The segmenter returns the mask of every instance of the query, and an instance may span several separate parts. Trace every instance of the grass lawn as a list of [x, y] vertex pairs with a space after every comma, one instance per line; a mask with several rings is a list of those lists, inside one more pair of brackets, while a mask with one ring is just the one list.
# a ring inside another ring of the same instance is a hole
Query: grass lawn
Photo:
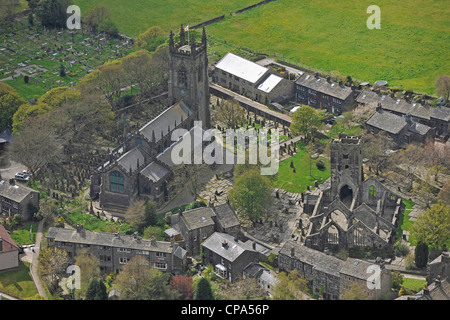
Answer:
[[[31, 222], [24, 225], [19, 229], [15, 230], [11, 233], [11, 237], [14, 241], [20, 245], [27, 245], [35, 243], [36, 235], [38, 224], [37, 222], [33, 223], [33, 225]], [[31, 232], [31, 237], [30, 234], [30, 228], [32, 224]]]
[[19, 269], [0, 273], [0, 291], [4, 292], [8, 294], [22, 299], [32, 297], [38, 293], [34, 285], [34, 283], [29, 272], [29, 263], [20, 262]]
[[[403, 231], [410, 231], [411, 227], [414, 222], [410, 220], [410, 217], [408, 216], [412, 209], [415, 204], [412, 200], [402, 199], [404, 208], [401, 213], [397, 229], [397, 239], [401, 239]], [[413, 239], [410, 235], [409, 240], [409, 241], [412, 246], [416, 245], [414, 238]]]
[[416, 279], [403, 277], [403, 283], [404, 287], [415, 291], [419, 291], [423, 289], [426, 284], [426, 280]]
[[127, 223], [120, 225], [120, 223], [114, 222], [108, 220], [104, 221], [100, 219], [95, 216], [81, 212], [81, 210], [76, 210], [69, 214], [65, 214], [64, 217], [67, 222], [73, 226], [74, 226], [78, 223], [81, 223], [85, 229], [93, 231], [106, 232], [115, 232], [117, 226], [120, 233], [124, 233], [131, 228]]
[[[320, 184], [330, 177], [330, 170], [329, 161], [323, 158], [311, 159], [311, 177], [310, 174], [310, 155], [304, 150], [302, 145], [298, 143], [297, 153], [292, 157], [280, 162], [279, 170], [274, 181], [274, 186], [291, 192], [300, 193], [306, 191], [308, 186], [313, 186], [315, 180], [318, 180]], [[318, 170], [315, 163], [320, 159], [324, 160], [326, 166], [325, 170]], [[293, 168], [289, 167], [292, 160], [293, 162], [296, 173], [293, 172]]]

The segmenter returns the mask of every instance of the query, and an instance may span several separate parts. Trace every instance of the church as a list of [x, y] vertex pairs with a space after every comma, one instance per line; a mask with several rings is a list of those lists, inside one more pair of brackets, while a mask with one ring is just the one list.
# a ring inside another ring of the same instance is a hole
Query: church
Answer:
[[311, 208], [310, 224], [305, 239], [306, 246], [320, 251], [346, 249], [354, 247], [374, 247], [380, 249], [386, 249], [391, 246], [396, 234], [396, 229], [400, 214], [402, 199], [399, 195], [392, 191], [384, 184], [373, 177], [364, 180], [362, 161], [362, 136], [348, 136], [340, 133], [339, 138], [332, 140], [330, 145], [331, 157], [331, 180], [329, 184], [323, 184], [316, 194], [306, 194], [306, 202], [315, 204]]
[[179, 42], [174, 43], [174, 34], [170, 32], [169, 47], [169, 64], [168, 97], [171, 106], [133, 133], [128, 134], [122, 146], [115, 152], [110, 154], [108, 161], [95, 169], [91, 177], [90, 195], [91, 199], [98, 199], [102, 207], [119, 211], [126, 209], [134, 198], [151, 199], [160, 206], [169, 199], [168, 183], [173, 177], [171, 154], [171, 150], [176, 143], [171, 140], [171, 134], [176, 129], [185, 129], [193, 132], [194, 121], [201, 121], [203, 130], [210, 128], [209, 91], [206, 31], [203, 27], [201, 42], [197, 43], [194, 38], [187, 39], [182, 25], [180, 31]]

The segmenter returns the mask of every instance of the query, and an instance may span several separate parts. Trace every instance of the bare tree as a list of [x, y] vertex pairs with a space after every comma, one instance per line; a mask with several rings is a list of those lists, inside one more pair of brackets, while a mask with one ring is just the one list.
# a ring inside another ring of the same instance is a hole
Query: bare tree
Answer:
[[376, 135], [370, 134], [364, 135], [363, 154], [369, 161], [371, 171], [373, 171], [377, 177], [389, 166], [390, 161], [389, 157], [385, 152], [394, 146], [393, 140], [380, 133]]
[[447, 104], [449, 100], [450, 94], [450, 76], [446, 75], [444, 76], [440, 76], [436, 81], [435, 85], [436, 89], [436, 93], [440, 96], [444, 97], [445, 103]]
[[244, 108], [240, 106], [239, 102], [234, 99], [229, 100], [225, 100], [222, 104], [218, 106], [216, 116], [218, 121], [222, 122], [227, 128], [236, 128], [240, 126], [245, 123], [246, 119], [245, 118], [245, 113]]

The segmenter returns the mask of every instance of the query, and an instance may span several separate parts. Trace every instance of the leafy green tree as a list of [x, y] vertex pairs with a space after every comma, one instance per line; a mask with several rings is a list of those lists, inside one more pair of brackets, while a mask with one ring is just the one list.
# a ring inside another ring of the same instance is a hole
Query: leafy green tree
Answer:
[[344, 291], [344, 292], [341, 296], [342, 301], [343, 300], [366, 300], [368, 299], [367, 294], [364, 289], [364, 285], [358, 282], [354, 282], [350, 284], [348, 289]]
[[119, 35], [119, 30], [117, 26], [112, 20], [108, 19], [109, 20], [104, 21], [98, 25], [98, 31], [101, 32], [109, 34], [112, 37], [118, 37]]
[[303, 135], [307, 141], [314, 137], [318, 130], [322, 125], [322, 121], [324, 118], [326, 113], [324, 110], [316, 109], [308, 105], [304, 105], [296, 111], [292, 116], [292, 122], [290, 126], [291, 132], [295, 135]]
[[418, 216], [417, 221], [411, 226], [411, 237], [436, 248], [442, 248], [449, 239], [450, 237], [450, 206], [443, 203], [437, 203]]
[[99, 279], [95, 279], [94, 277], [89, 283], [86, 293], [86, 299], [89, 300], [107, 300], [108, 296], [107, 297], [106, 287], [104, 283]]
[[151, 52], [155, 51], [158, 46], [164, 43], [166, 39], [166, 35], [160, 26], [152, 26], [144, 32], [139, 35], [135, 40], [135, 47], [141, 49], [145, 49]]
[[25, 100], [20, 97], [12, 87], [5, 83], [0, 82], [0, 128], [12, 128], [13, 122], [13, 117], [21, 105], [25, 104]]
[[401, 287], [403, 283], [403, 280], [404, 276], [398, 271], [393, 271], [392, 274], [392, 288], [396, 290], [400, 290]]
[[66, 26], [67, 14], [63, 5], [61, 1], [57, 0], [44, 0], [40, 7], [38, 8], [37, 12], [37, 16], [41, 23], [43, 25], [47, 27], [62, 28]]
[[100, 25], [105, 21], [109, 19], [111, 19], [111, 15], [109, 11], [106, 6], [101, 5], [97, 5], [99, 6], [96, 6], [87, 13], [83, 20], [94, 32], [96, 32]]
[[269, 214], [272, 202], [271, 194], [272, 190], [271, 184], [267, 177], [260, 175], [260, 172], [256, 170], [250, 170], [243, 173], [236, 179], [233, 189], [230, 191], [229, 196], [230, 202], [233, 208], [243, 217], [247, 218], [254, 223], [260, 219], [261, 217]]
[[424, 268], [427, 265], [428, 261], [428, 246], [427, 244], [423, 242], [419, 242], [416, 247], [415, 249], [415, 253], [414, 257], [415, 259], [415, 263], [416, 267], [420, 268]]
[[307, 289], [307, 280], [303, 279], [298, 275], [298, 271], [295, 269], [288, 273], [282, 271], [277, 277], [278, 282], [277, 282], [272, 291], [272, 295], [274, 300], [303, 300]]
[[214, 297], [212, 291], [210, 282], [205, 278], [201, 278], [197, 284], [194, 297], [194, 300], [214, 300]]

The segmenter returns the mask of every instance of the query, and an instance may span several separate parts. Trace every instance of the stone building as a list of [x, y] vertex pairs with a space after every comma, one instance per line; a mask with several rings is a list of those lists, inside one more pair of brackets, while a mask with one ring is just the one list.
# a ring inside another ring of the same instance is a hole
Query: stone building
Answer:
[[[390, 291], [391, 285], [391, 272], [382, 265], [371, 263], [357, 259], [348, 259], [344, 261], [337, 258], [307, 247], [303, 245], [292, 241], [287, 241], [280, 250], [278, 257], [278, 264], [281, 271], [290, 272], [296, 269], [300, 277], [306, 279], [313, 293], [318, 296], [322, 295], [323, 299], [330, 300], [339, 300], [352, 283], [360, 283], [364, 289], [368, 299], [378, 299], [386, 293]], [[378, 269], [380, 276], [375, 284], [369, 288], [367, 280], [372, 281], [373, 274], [372, 269]]]
[[86, 249], [88, 253], [93, 255], [99, 259], [100, 263], [100, 270], [105, 273], [115, 272], [119, 273], [123, 266], [127, 264], [134, 256], [142, 256], [148, 261], [150, 266], [165, 272], [177, 273], [185, 271], [186, 265], [186, 251], [176, 244], [172, 242], [160, 241], [153, 239], [144, 239], [135, 235], [127, 235], [116, 233], [97, 232], [86, 230], [79, 224], [76, 229], [60, 228], [51, 227], [46, 235], [48, 247], [55, 247], [67, 251], [73, 263], [75, 257], [82, 249]]
[[313, 107], [323, 109], [330, 113], [337, 114], [352, 110], [356, 107], [354, 92], [352, 88], [346, 86], [341, 82], [338, 83], [331, 80], [329, 76], [325, 78], [319, 76], [318, 73], [313, 74], [303, 73], [295, 82], [295, 100], [301, 104], [305, 105], [309, 105]]
[[0, 272], [5, 271], [16, 269], [19, 267], [19, 258], [20, 248], [18, 244], [14, 242], [14, 241], [11, 237], [6, 229], [0, 223]]
[[428, 284], [431, 284], [434, 280], [439, 278], [443, 280], [446, 279], [450, 279], [450, 253], [449, 251], [445, 251], [439, 256], [431, 262], [428, 265], [429, 271], [429, 275], [427, 279]]
[[374, 114], [373, 113], [365, 123], [367, 131], [373, 134], [376, 134], [381, 131], [387, 134], [399, 147], [405, 145], [412, 143], [424, 143], [428, 140], [434, 140], [436, 133], [435, 134], [436, 129], [421, 123], [413, 121], [411, 114], [402, 117], [390, 112], [383, 110], [380, 105]]
[[1, 214], [8, 216], [13, 216], [17, 214], [21, 215], [23, 220], [26, 221], [30, 220], [33, 216], [34, 213], [39, 211], [39, 192], [20, 184], [16, 183], [14, 179], [12, 179], [8, 182], [4, 180], [0, 181], [0, 204]]
[[178, 231], [184, 239], [185, 248], [190, 255], [196, 255], [200, 254], [200, 249], [201, 243], [216, 231], [229, 234], [235, 237], [239, 236], [240, 228], [240, 223], [236, 214], [229, 204], [230, 203], [226, 203], [216, 206], [211, 201], [208, 207], [202, 207], [185, 211], [171, 216], [173, 228]]
[[271, 73], [270, 69], [231, 53], [227, 53], [215, 66], [214, 82], [219, 85], [258, 102], [267, 104], [274, 102], [286, 101], [292, 98], [294, 93], [294, 83], [277, 75]]
[[356, 99], [356, 102], [360, 105], [366, 105], [371, 104], [379, 107], [379, 109], [397, 116], [410, 118], [410, 122], [424, 125], [433, 129], [434, 137], [437, 137], [446, 142], [450, 135], [450, 108], [441, 106], [434, 107], [422, 105], [420, 102], [414, 102], [404, 99], [396, 98], [393, 94], [389, 95], [385, 95], [371, 90], [363, 90]]
[[362, 164], [362, 136], [352, 137], [340, 134], [338, 139], [333, 139], [330, 144], [331, 158], [330, 164], [331, 168], [331, 184], [321, 189], [310, 218], [310, 223], [305, 240], [305, 246], [319, 250], [333, 250], [348, 249], [355, 246], [374, 247], [387, 250], [392, 244], [396, 232], [396, 228], [401, 207], [401, 197], [372, 176], [364, 180]]
[[243, 278], [243, 270], [252, 263], [258, 262], [260, 253], [253, 248], [232, 235], [216, 232], [215, 232], [202, 243], [202, 256], [204, 264], [211, 264], [214, 268], [215, 272], [218, 277], [231, 281], [235, 281]]
[[172, 163], [170, 156], [174, 143], [171, 139], [174, 129], [183, 129], [190, 130], [193, 135], [194, 121], [201, 121], [202, 131], [210, 126], [208, 68], [206, 34], [204, 28], [201, 42], [197, 43], [193, 38], [188, 45], [184, 32], [184, 28], [180, 28], [180, 42], [174, 44], [174, 36], [171, 31], [169, 43], [169, 53], [170, 65], [168, 85], [168, 95], [169, 101], [172, 105], [137, 131], [128, 134], [122, 146], [112, 151], [107, 162], [100, 165], [95, 169], [91, 179], [90, 195], [92, 199], [99, 199], [100, 205], [112, 211], [124, 211], [133, 198], [138, 198], [145, 200], [150, 199], [160, 205], [169, 200], [168, 182], [173, 178]]

